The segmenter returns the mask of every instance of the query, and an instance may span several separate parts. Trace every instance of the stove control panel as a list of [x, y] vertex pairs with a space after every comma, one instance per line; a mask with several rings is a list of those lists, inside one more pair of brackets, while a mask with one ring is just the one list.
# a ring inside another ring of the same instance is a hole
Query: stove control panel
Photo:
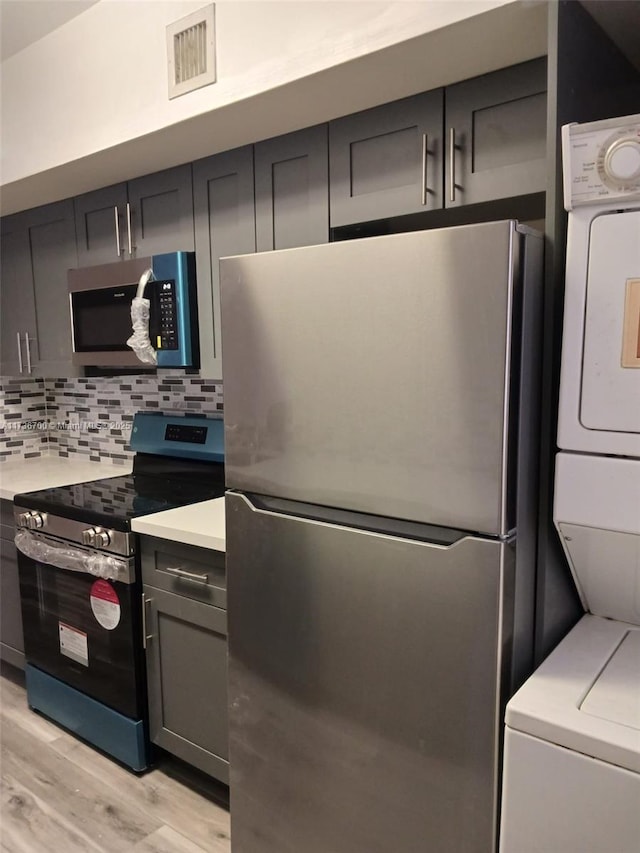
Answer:
[[565, 125], [562, 129], [563, 176], [564, 186], [564, 206], [567, 211], [577, 206], [640, 199], [640, 114], [584, 124]]
[[26, 511], [20, 513], [17, 518], [17, 526], [20, 528], [24, 528], [36, 530], [46, 527], [47, 521], [47, 514], [35, 511]]

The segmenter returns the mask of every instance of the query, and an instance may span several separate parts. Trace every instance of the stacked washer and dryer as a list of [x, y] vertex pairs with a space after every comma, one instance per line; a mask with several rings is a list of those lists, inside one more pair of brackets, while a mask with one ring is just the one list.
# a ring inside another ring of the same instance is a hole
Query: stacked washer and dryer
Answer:
[[554, 522], [587, 613], [509, 702], [506, 717], [500, 853], [637, 853], [640, 849], [640, 114], [623, 118], [563, 127], [564, 200], [568, 215], [565, 301], [554, 510]]

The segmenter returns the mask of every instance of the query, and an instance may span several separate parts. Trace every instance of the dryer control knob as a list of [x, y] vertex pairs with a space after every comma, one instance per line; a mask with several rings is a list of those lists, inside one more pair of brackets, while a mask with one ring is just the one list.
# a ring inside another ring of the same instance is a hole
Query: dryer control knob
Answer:
[[622, 188], [630, 187], [640, 179], [640, 139], [629, 136], [625, 136], [612, 143], [607, 149], [604, 156], [603, 166], [606, 176]]

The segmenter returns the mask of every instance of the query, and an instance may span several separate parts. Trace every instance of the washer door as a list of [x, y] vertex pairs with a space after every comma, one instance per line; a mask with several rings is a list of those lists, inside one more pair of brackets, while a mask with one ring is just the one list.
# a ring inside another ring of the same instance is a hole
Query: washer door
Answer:
[[591, 223], [590, 236], [580, 417], [583, 427], [592, 430], [640, 433], [640, 328], [640, 210], [599, 215]]

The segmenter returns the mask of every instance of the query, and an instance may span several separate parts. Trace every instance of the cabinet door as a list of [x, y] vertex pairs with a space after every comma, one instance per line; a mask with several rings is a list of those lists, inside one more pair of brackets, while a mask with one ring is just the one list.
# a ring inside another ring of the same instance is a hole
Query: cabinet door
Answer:
[[147, 633], [147, 669], [151, 740], [161, 747], [228, 784], [227, 651], [227, 613], [219, 608], [145, 585], [144, 589]]
[[445, 122], [447, 137], [445, 205], [451, 207], [544, 191], [546, 182], [546, 58], [541, 58], [448, 87], [445, 91]]
[[29, 232], [31, 251], [31, 271], [35, 301], [37, 329], [37, 357], [34, 370], [37, 375], [52, 376], [75, 376], [78, 370], [72, 366], [72, 347], [68, 289], [68, 270], [77, 266], [77, 258], [73, 204], [70, 199], [35, 210], [30, 217]]
[[331, 227], [442, 208], [442, 154], [443, 91], [439, 89], [390, 103], [331, 122], [329, 128]]
[[256, 239], [258, 251], [281, 249], [328, 242], [329, 233], [328, 188], [328, 156], [327, 125], [320, 125], [255, 144]]
[[71, 375], [71, 330], [69, 310], [67, 270], [77, 265], [73, 202], [67, 200], [21, 213], [12, 218], [10, 223], [3, 223], [2, 258], [2, 320], [3, 372], [17, 373], [17, 333], [21, 333], [22, 361], [22, 373], [28, 373], [30, 364], [32, 373], [38, 375]]
[[12, 540], [5, 537], [5, 528], [3, 524], [3, 535], [0, 539], [0, 657], [12, 665], [24, 668], [24, 647], [17, 556], [16, 548]]
[[78, 262], [80, 266], [86, 266], [114, 262], [124, 258], [125, 245], [123, 239], [127, 225], [121, 221], [126, 212], [127, 194], [126, 184], [122, 183], [97, 190], [74, 199], [76, 234], [78, 253]]
[[195, 223], [195, 235], [201, 363], [201, 376], [216, 380], [222, 378], [221, 355], [221, 334], [219, 261], [221, 257], [256, 252], [253, 152], [252, 145], [196, 161], [193, 165]]
[[0, 254], [1, 274], [0, 309], [1, 332], [0, 345], [2, 375], [13, 376], [28, 372], [25, 348], [25, 333], [35, 340], [37, 331], [36, 324], [34, 293], [31, 281], [29, 235], [23, 215], [5, 217], [2, 221]]
[[142, 257], [176, 251], [194, 251], [194, 220], [191, 163], [178, 167], [142, 177], [128, 183], [128, 191], [131, 243], [129, 248], [129, 229], [126, 209], [124, 213], [125, 225], [125, 257]]

